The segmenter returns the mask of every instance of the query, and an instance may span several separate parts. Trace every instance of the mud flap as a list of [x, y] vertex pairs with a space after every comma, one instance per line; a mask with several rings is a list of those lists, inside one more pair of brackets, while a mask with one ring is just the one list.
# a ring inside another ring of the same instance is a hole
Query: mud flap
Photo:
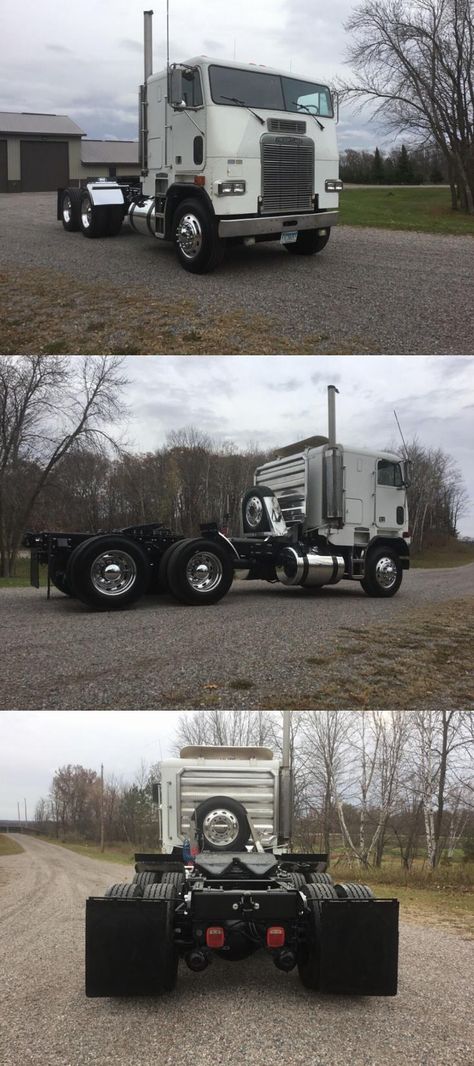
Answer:
[[321, 921], [320, 990], [326, 993], [355, 995], [388, 996], [397, 994], [398, 955], [398, 901], [390, 899], [342, 900], [325, 900], [321, 901]]
[[149, 995], [157, 995], [172, 989], [176, 981], [178, 958], [173, 941], [173, 904], [166, 900], [91, 898], [86, 901], [86, 996], [91, 997], [103, 997]]

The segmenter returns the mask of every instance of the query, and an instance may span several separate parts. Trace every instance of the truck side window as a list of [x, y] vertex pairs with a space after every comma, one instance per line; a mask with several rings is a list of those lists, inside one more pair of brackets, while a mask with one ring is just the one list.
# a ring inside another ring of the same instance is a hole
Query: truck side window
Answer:
[[183, 86], [183, 97], [187, 107], [197, 107], [202, 106], [203, 101], [199, 70], [193, 69], [183, 72], [182, 84]]
[[402, 487], [403, 482], [399, 463], [395, 463], [387, 460], [379, 460], [378, 465], [378, 471], [377, 482], [381, 485], [396, 487]]

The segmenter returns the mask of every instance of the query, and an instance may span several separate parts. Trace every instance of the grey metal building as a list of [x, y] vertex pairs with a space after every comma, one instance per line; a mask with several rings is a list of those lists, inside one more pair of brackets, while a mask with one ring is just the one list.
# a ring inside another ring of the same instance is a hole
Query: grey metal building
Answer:
[[0, 112], [0, 192], [19, 192], [55, 190], [58, 186], [79, 184], [81, 175], [81, 138], [85, 135], [75, 122], [66, 116], [48, 114]]

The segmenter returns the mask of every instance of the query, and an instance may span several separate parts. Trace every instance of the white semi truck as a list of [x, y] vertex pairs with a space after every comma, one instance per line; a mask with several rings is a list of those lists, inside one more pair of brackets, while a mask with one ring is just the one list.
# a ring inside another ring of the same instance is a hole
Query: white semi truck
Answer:
[[343, 445], [336, 441], [335, 404], [336, 386], [328, 386], [328, 436], [315, 436], [278, 450], [276, 458], [256, 469], [254, 483], [242, 498], [242, 533], [231, 537], [220, 531], [218, 521], [202, 524], [200, 537], [186, 539], [157, 522], [98, 534], [58, 532], [27, 533], [23, 544], [31, 549], [31, 584], [39, 588], [39, 565], [48, 565], [48, 580], [63, 592], [95, 608], [109, 610], [130, 605], [146, 592], [165, 592], [188, 604], [214, 604], [228, 592], [237, 573], [249, 580], [262, 580], [310, 589], [335, 584], [342, 580], [358, 581], [367, 596], [391, 598], [399, 589], [404, 571], [409, 568], [410, 532], [408, 522], [407, 490], [410, 480], [410, 462], [394, 453], [367, 450]]
[[227, 961], [239, 961], [261, 949], [285, 973], [297, 968], [300, 979], [307, 988], [333, 994], [370, 995], [395, 995], [397, 990], [398, 944], [398, 902], [393, 899], [376, 899], [368, 886], [352, 882], [334, 883], [327, 871], [327, 854], [290, 851], [292, 803], [291, 768], [289, 758], [289, 712], [284, 713], [284, 739], [282, 760], [265, 748], [186, 747], [178, 758], [161, 763], [161, 781], [154, 794], [160, 815], [161, 851], [136, 854], [133, 880], [112, 885], [103, 896], [92, 896], [86, 902], [86, 994], [91, 997], [157, 995], [175, 988], [180, 958], [195, 972], [204, 971], [216, 955]]
[[338, 218], [338, 194], [342, 187], [338, 177], [338, 153], [336, 139], [337, 106], [327, 86], [278, 70], [199, 56], [174, 65], [155, 75], [152, 69], [151, 12], [145, 12], [145, 77], [139, 93], [141, 179], [134, 185], [111, 180], [90, 180], [84, 189], [59, 188], [57, 214], [67, 231], [81, 230], [87, 238], [116, 236], [127, 213], [134, 231], [174, 244], [181, 265], [190, 272], [203, 273], [212, 270], [221, 259], [227, 244], [279, 240], [290, 253], [307, 255], [322, 251]]

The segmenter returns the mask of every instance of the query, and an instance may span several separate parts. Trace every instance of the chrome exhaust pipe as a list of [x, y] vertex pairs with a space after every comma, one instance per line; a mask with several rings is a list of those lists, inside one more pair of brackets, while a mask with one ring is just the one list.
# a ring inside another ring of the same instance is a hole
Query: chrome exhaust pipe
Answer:
[[344, 577], [345, 563], [343, 556], [327, 555], [322, 555], [310, 550], [306, 553], [302, 553], [298, 548], [287, 547], [282, 552], [279, 564], [275, 567], [276, 575], [279, 581], [286, 586], [316, 587], [339, 582]]
[[335, 398], [339, 391], [334, 385], [328, 385], [328, 444], [330, 448], [335, 447], [336, 443], [336, 402]]
[[152, 26], [153, 10], [144, 11], [144, 81], [146, 86], [148, 78], [152, 75], [153, 71], [152, 37]]

